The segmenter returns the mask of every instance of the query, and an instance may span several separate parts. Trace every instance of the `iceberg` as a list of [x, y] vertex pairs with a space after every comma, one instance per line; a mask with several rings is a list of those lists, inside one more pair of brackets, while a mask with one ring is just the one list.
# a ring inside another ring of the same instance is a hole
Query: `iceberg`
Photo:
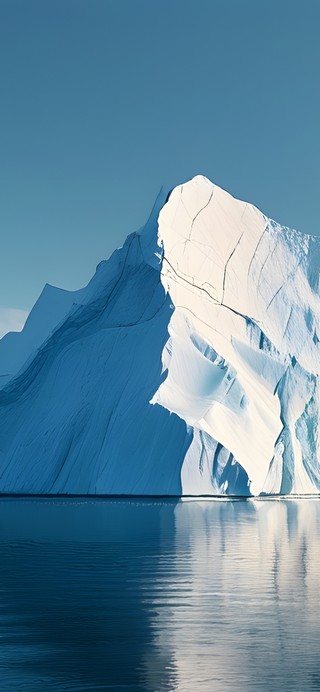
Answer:
[[73, 293], [46, 285], [21, 333], [7, 334], [0, 341], [0, 492], [25, 494], [198, 495], [256, 496], [260, 495], [319, 494], [320, 484], [319, 443], [320, 238], [282, 227], [250, 204], [236, 199], [201, 175], [160, 195], [145, 226], [128, 239], [107, 261], [102, 260], [88, 286]]

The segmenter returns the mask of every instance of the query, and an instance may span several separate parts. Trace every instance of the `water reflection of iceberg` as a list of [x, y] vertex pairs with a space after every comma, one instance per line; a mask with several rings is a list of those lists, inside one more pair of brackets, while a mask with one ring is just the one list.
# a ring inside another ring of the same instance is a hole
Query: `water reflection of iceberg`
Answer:
[[137, 500], [57, 501], [0, 501], [0, 639], [0, 690], [65, 691], [123, 689], [138, 692], [310, 692], [320, 689], [319, 660], [320, 619], [318, 602], [320, 579], [318, 566], [320, 534], [320, 502], [316, 499], [303, 500], [191, 501], [186, 502]]
[[316, 499], [305, 500], [229, 502], [182, 502], [175, 509], [175, 555], [170, 568], [165, 554], [161, 555], [158, 572], [160, 599], [154, 606], [153, 630], [159, 655], [169, 654], [174, 672], [175, 690], [190, 692], [197, 690], [221, 692], [245, 692], [271, 690], [290, 690], [303, 691], [320, 689], [319, 654], [320, 623], [318, 601], [320, 585], [319, 559], [320, 535], [320, 502]]

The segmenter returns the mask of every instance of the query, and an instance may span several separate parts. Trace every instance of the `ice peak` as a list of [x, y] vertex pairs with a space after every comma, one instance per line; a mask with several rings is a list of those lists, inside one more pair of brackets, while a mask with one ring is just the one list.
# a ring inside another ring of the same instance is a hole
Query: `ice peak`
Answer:
[[6, 376], [0, 396], [0, 491], [11, 492], [158, 494], [205, 494], [318, 493], [320, 488], [319, 446], [320, 358], [319, 238], [300, 234], [277, 224], [252, 205], [239, 200], [201, 174], [169, 191], [161, 189], [145, 227], [129, 236], [123, 246], [102, 262], [86, 288], [72, 293], [46, 286], [23, 331], [0, 345], [0, 363]]

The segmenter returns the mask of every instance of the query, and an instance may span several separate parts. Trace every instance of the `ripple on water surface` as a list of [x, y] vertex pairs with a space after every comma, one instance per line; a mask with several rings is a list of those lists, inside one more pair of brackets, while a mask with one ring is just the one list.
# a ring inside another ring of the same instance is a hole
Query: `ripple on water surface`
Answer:
[[320, 690], [320, 619], [319, 614], [320, 570], [320, 501], [316, 499], [237, 501], [87, 500], [3, 499], [0, 503], [0, 689], [29, 692], [48, 690], [113, 690], [210, 692], [303, 691]]

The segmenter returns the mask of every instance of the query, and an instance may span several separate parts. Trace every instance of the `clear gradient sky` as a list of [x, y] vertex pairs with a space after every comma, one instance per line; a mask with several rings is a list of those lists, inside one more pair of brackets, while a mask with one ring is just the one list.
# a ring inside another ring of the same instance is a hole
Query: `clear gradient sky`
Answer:
[[85, 284], [93, 274], [96, 264], [124, 241], [126, 235], [142, 225], [162, 184], [176, 185], [200, 172], [238, 197], [251, 201], [277, 221], [309, 233], [319, 233], [320, 143], [320, 0], [0, 0], [0, 58], [1, 80], [0, 107], [0, 264], [0, 334], [5, 321], [18, 324], [35, 301], [46, 281], [72, 290]]

